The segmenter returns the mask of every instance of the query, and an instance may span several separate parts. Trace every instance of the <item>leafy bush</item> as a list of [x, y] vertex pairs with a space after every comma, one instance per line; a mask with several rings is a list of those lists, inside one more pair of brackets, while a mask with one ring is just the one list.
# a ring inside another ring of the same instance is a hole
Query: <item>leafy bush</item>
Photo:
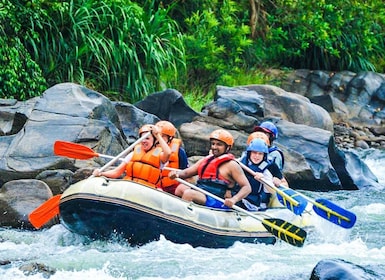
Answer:
[[382, 2], [374, 0], [363, 1], [355, 1], [337, 0], [329, 1], [309, 0], [305, 1], [285, 0], [278, 0], [268, 16], [270, 29], [267, 35], [267, 45], [268, 56], [282, 65], [294, 68], [302, 68], [332, 70], [349, 70], [358, 72], [364, 70], [375, 70], [375, 58], [384, 57], [384, 31], [385, 15]]
[[0, 69], [0, 98], [14, 98], [18, 100], [25, 100], [39, 95], [47, 89], [47, 83], [38, 64], [33, 60], [16, 34], [19, 34], [21, 25], [20, 21], [9, 12], [17, 9], [11, 2], [3, 1], [0, 10], [0, 65], [3, 65]]
[[210, 6], [203, 10], [195, 12], [193, 15], [186, 19], [187, 31], [184, 36], [184, 42], [186, 50], [186, 60], [188, 72], [187, 85], [193, 85], [197, 83], [202, 86], [203, 90], [207, 93], [211, 86], [221, 82], [222, 78], [226, 78], [229, 74], [238, 72], [245, 63], [243, 56], [246, 49], [253, 43], [248, 37], [250, 31], [249, 27], [241, 23], [236, 16], [240, 8], [234, 1], [226, 0], [218, 4], [217, 1], [210, 1]]

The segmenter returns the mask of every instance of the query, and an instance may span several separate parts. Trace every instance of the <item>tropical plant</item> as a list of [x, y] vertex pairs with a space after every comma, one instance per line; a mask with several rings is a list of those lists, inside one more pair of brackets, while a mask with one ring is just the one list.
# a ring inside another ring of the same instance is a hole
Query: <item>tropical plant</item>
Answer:
[[[168, 10], [164, 9], [153, 10], [153, 1], [149, 1], [144, 8], [128, 0], [72, 0], [67, 2], [36, 0], [36, 6], [45, 12], [38, 22], [28, 22], [24, 28], [26, 30], [23, 42], [33, 58], [41, 67], [44, 75], [50, 85], [63, 82], [74, 82], [88, 86], [106, 94], [115, 99], [134, 102], [159, 89], [161, 83], [160, 78], [163, 71], [175, 70], [184, 67], [184, 49], [181, 37], [176, 24], [168, 15]], [[19, 6], [20, 11], [24, 8]]]
[[39, 66], [31, 57], [29, 53], [25, 48], [21, 41], [15, 34], [19, 33], [21, 26], [20, 22], [10, 15], [9, 11], [17, 9], [10, 1], [2, 1], [0, 4], [0, 65], [3, 65], [0, 69], [0, 98], [23, 100], [40, 95], [47, 87], [46, 81]]
[[186, 60], [188, 72], [187, 81], [187, 85], [200, 84], [205, 93], [209, 90], [211, 86], [221, 82], [221, 78], [227, 76], [228, 74], [238, 72], [245, 64], [243, 56], [247, 48], [251, 46], [252, 42], [248, 37], [250, 30], [248, 26], [241, 23], [236, 16], [240, 8], [234, 1], [228, 0], [224, 0], [219, 4], [215, 1], [210, 1], [210, 7], [204, 10], [196, 12], [186, 19], [187, 31], [184, 35], [184, 42], [186, 50]]
[[271, 9], [268, 17], [269, 27], [266, 44], [267, 56], [282, 65], [294, 68], [302, 68], [332, 70], [349, 70], [354, 71], [375, 70], [374, 58], [384, 57], [384, 31], [385, 15], [382, 4], [375, 0], [361, 1], [331, 0], [309, 0], [305, 1], [287, 0], [280, 0], [274, 2], [274, 9]]

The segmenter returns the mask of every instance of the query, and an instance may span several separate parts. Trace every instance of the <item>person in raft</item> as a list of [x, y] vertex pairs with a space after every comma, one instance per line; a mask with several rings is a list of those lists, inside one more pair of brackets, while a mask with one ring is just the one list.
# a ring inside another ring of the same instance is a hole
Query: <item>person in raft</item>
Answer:
[[[181, 184], [176, 189], [176, 195], [181, 196], [183, 200], [192, 201], [209, 207], [227, 209], [232, 207], [248, 195], [251, 191], [250, 185], [241, 167], [234, 159], [234, 155], [229, 153], [234, 141], [232, 136], [228, 131], [221, 129], [213, 131], [210, 135], [210, 141], [211, 153], [186, 169], [179, 171], [171, 171], [168, 176], [172, 179], [179, 178], [183, 179], [198, 175], [197, 186], [204, 190], [224, 199], [224, 203], [200, 192], [192, 189], [185, 185]], [[228, 193], [227, 190], [231, 190], [237, 184], [240, 190], [232, 196], [228, 197], [224, 195]]]
[[[181, 139], [175, 138], [176, 132], [177, 131], [174, 125], [170, 122], [162, 120], [156, 123], [156, 126], [160, 127], [163, 138], [169, 146], [171, 150], [171, 154], [169, 158], [168, 163], [166, 167], [177, 169], [186, 169], [189, 165], [187, 155], [182, 145]], [[179, 185], [178, 181], [170, 179], [168, 176], [170, 170], [166, 169], [162, 169], [161, 179], [157, 187], [164, 191], [169, 192], [167, 193], [175, 194], [175, 188]]]
[[143, 139], [141, 143], [135, 146], [133, 151], [127, 155], [123, 161], [116, 167], [110, 170], [101, 172], [97, 169], [93, 171], [93, 176], [103, 176], [111, 178], [121, 178], [123, 174], [125, 174], [124, 179], [136, 182], [155, 188], [159, 183], [161, 176], [161, 168], [168, 162], [171, 152], [170, 148], [162, 136], [161, 128], [155, 125], [146, 124], [139, 129], [139, 137], [141, 137], [144, 133], [151, 132], [150, 135]]
[[[284, 186], [288, 188], [289, 186], [287, 181], [283, 174], [282, 170], [280, 168], [275, 161], [272, 160], [268, 154], [267, 161], [269, 163], [267, 167], [270, 172], [273, 176], [273, 182], [275, 186]], [[270, 147], [270, 140], [268, 135], [269, 134], [258, 131], [251, 133], [248, 137], [247, 142], [247, 146], [249, 146], [252, 140], [257, 139], [261, 139], [265, 142], [268, 147]], [[240, 161], [244, 162], [245, 158], [247, 155], [247, 151], [244, 151], [241, 156]]]
[[246, 171], [245, 172], [251, 186], [252, 190], [250, 194], [246, 198], [241, 201], [240, 206], [245, 209], [251, 211], [262, 211], [266, 210], [269, 204], [271, 195], [274, 191], [266, 185], [260, 182], [262, 179], [272, 185], [281, 184], [280, 180], [273, 181], [273, 176], [269, 169], [270, 166], [275, 165], [275, 169], [279, 170], [275, 163], [268, 160], [268, 147], [264, 140], [260, 138], [255, 138], [248, 144], [246, 151], [246, 155], [239, 161], [256, 173], [253, 175]]
[[268, 156], [269, 160], [275, 162], [280, 169], [282, 171], [283, 171], [284, 165], [284, 156], [282, 151], [276, 146], [273, 143], [274, 140], [278, 139], [278, 130], [275, 124], [269, 121], [264, 121], [258, 126], [254, 127], [254, 132], [262, 132], [266, 134], [269, 138], [269, 154]]

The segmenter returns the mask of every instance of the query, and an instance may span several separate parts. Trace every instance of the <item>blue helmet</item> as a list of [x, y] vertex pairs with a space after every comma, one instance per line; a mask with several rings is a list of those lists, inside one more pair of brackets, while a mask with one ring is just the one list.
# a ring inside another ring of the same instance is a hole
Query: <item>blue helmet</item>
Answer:
[[276, 126], [271, 122], [269, 121], [264, 121], [266, 122], [262, 122], [258, 127], [257, 125], [254, 129], [254, 131], [259, 131], [266, 132], [273, 135], [273, 140], [274, 140], [278, 138], [278, 130]]
[[262, 152], [266, 154], [268, 154], [268, 147], [264, 140], [260, 139], [261, 138], [256, 138], [251, 141], [246, 150], [248, 152]]

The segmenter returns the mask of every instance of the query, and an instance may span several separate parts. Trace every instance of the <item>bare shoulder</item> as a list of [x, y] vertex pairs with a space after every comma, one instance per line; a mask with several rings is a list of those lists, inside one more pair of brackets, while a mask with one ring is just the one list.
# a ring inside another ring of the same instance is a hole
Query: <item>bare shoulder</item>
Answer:
[[236, 160], [232, 160], [228, 162], [229, 166], [234, 170], [242, 170], [241, 166], [238, 164]]
[[223, 163], [220, 167], [220, 170], [222, 174], [227, 174], [233, 177], [237, 174], [243, 171], [237, 162], [233, 160]]

